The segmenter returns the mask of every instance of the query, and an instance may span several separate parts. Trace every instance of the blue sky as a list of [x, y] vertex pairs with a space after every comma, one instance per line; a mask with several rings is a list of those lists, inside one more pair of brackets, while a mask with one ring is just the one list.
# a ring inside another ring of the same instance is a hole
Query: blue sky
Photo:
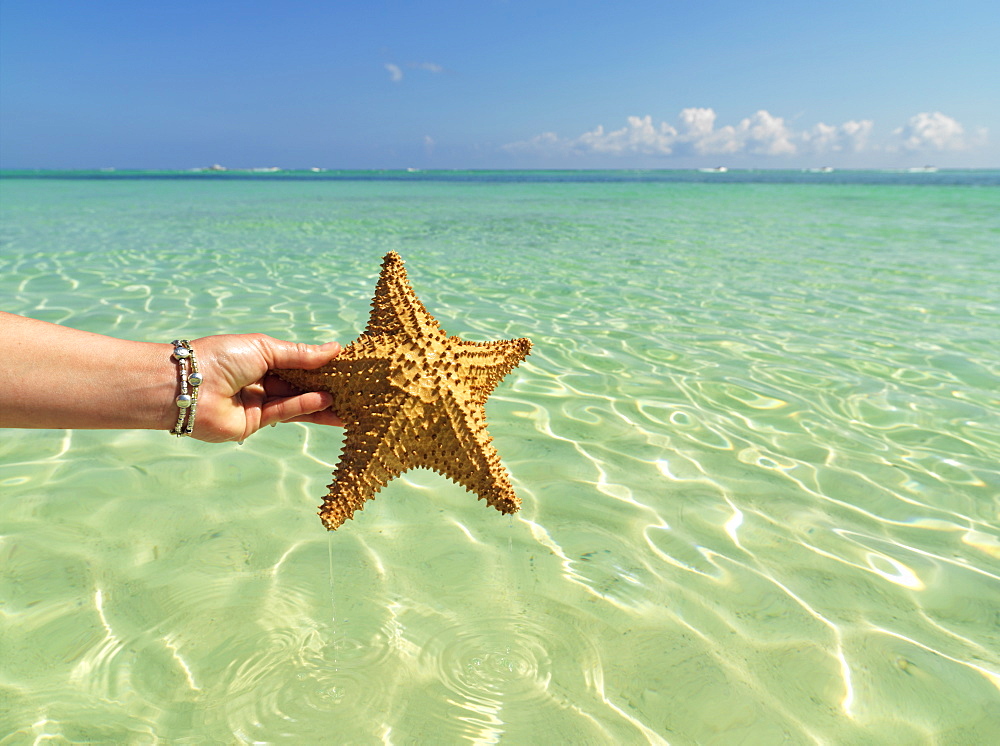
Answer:
[[769, 0], [615, 0], [435, 0], [346, 2], [189, 0], [0, 0], [0, 166], [7, 168], [189, 168], [220, 163], [231, 167], [422, 168], [681, 168], [723, 165], [731, 167], [999, 167], [1000, 156], [1000, 4], [997, 0], [792, 2]]

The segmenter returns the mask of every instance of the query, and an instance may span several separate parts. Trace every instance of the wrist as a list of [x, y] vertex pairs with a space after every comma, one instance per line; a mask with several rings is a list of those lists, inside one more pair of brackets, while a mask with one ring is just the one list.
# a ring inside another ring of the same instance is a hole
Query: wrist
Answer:
[[196, 417], [202, 378], [194, 349], [189, 340], [173, 340], [172, 359], [176, 361], [178, 372], [178, 384], [180, 393], [175, 399], [175, 403], [178, 409], [177, 419], [171, 432], [178, 437], [192, 435], [196, 422]]
[[132, 372], [132, 381], [127, 385], [125, 406], [130, 412], [121, 411], [120, 416], [133, 421], [120, 427], [171, 431], [177, 419], [176, 397], [179, 393], [178, 365], [172, 356], [175, 345], [168, 343], [135, 343], [143, 346], [141, 350], [136, 350], [136, 366]]

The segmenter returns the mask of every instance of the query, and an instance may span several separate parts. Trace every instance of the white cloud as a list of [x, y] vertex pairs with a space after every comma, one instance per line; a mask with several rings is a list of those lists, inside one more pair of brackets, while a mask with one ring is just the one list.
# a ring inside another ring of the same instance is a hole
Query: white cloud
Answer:
[[866, 149], [874, 124], [872, 120], [852, 121], [837, 125], [828, 125], [822, 122], [815, 125], [810, 129], [802, 132], [800, 136], [804, 151], [820, 154], [825, 153], [859, 153]]
[[960, 150], [986, 142], [985, 129], [970, 139], [957, 121], [940, 113], [915, 115], [906, 126], [892, 132], [899, 144], [878, 145], [871, 142], [874, 126], [873, 120], [850, 120], [836, 126], [821, 122], [805, 129], [794, 129], [782, 118], [762, 109], [733, 125], [717, 126], [717, 114], [712, 108], [686, 108], [679, 113], [676, 126], [665, 122], [655, 123], [651, 116], [628, 116], [624, 127], [608, 131], [602, 125], [573, 138], [563, 138], [552, 132], [543, 133], [528, 140], [509, 144], [504, 148], [513, 153], [551, 155], [669, 156], [746, 155], [771, 157], [814, 156], [826, 154], [850, 155], [866, 152], [941, 150]]
[[387, 63], [383, 66], [389, 73], [392, 82], [400, 82], [403, 78], [403, 73], [400, 67], [391, 63]]
[[586, 153], [620, 155], [725, 154], [745, 153], [771, 155], [791, 155], [797, 152], [793, 134], [781, 117], [775, 117], [763, 109], [733, 126], [715, 128], [716, 114], [711, 108], [687, 108], [680, 113], [677, 127], [665, 122], [656, 125], [651, 116], [628, 116], [624, 128], [606, 131], [602, 125], [573, 139], [563, 139], [552, 133], [544, 133], [527, 141], [508, 145], [507, 149], [514, 152]]
[[690, 124], [683, 138], [696, 154], [726, 154], [745, 153], [768, 155], [794, 155], [797, 147], [791, 142], [792, 134], [781, 117], [776, 117], [764, 110], [757, 111], [752, 117], [743, 119], [737, 126], [726, 126], [719, 129], [714, 129], [715, 113], [712, 109], [687, 109], [681, 112], [681, 121]]
[[717, 115], [713, 109], [707, 108], [688, 108], [682, 110], [679, 117], [689, 136], [698, 138], [708, 136], [712, 133]]
[[[439, 74], [445, 72], [445, 68], [437, 63], [431, 62], [409, 62], [405, 66], [410, 69], [419, 70], [435, 74]], [[395, 83], [401, 82], [405, 76], [403, 70], [399, 65], [392, 63], [386, 63], [382, 66], [389, 72], [391, 81]]]
[[641, 117], [629, 116], [625, 128], [605, 133], [603, 126], [598, 126], [595, 130], [582, 134], [576, 141], [574, 149], [581, 149], [595, 153], [624, 154], [666, 155], [671, 153], [671, 144], [676, 136], [676, 130], [664, 123], [658, 128], [654, 127], [651, 116]]
[[791, 155], [796, 153], [798, 147], [790, 141], [794, 135], [785, 123], [783, 118], [774, 116], [764, 110], [760, 110], [749, 119], [743, 119], [737, 129], [749, 152], [768, 155]]
[[911, 117], [905, 125], [893, 131], [893, 135], [898, 138], [898, 148], [909, 152], [932, 150], [936, 151], [957, 150], [966, 150], [970, 145], [963, 127], [958, 121], [940, 112], [927, 113], [923, 112]]

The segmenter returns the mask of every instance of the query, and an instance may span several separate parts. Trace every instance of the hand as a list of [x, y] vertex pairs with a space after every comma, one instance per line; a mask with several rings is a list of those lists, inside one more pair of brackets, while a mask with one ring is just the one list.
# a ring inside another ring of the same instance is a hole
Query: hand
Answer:
[[262, 334], [208, 336], [191, 341], [204, 379], [199, 394], [194, 429], [191, 437], [207, 442], [242, 441], [263, 427], [280, 422], [305, 422], [339, 426], [343, 424], [339, 417], [328, 409], [333, 397], [327, 392], [302, 392], [268, 372], [274, 369], [311, 369], [319, 367], [333, 359], [342, 349], [336, 341], [317, 346], [281, 341]]

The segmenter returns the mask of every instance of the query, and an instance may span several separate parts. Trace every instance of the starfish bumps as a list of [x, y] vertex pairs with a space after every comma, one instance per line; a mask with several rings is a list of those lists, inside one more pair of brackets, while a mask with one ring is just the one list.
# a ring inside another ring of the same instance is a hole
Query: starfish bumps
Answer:
[[465, 487], [502, 513], [517, 512], [521, 504], [487, 432], [484, 404], [498, 383], [529, 354], [532, 345], [528, 339], [475, 343], [447, 336], [413, 292], [399, 255], [391, 251], [384, 259], [366, 330], [331, 362], [316, 370], [279, 370], [273, 372], [301, 390], [330, 392], [335, 397], [331, 408], [345, 422], [346, 438], [343, 451], [319, 514], [328, 531], [337, 529], [392, 479], [411, 468], [428, 467]]

